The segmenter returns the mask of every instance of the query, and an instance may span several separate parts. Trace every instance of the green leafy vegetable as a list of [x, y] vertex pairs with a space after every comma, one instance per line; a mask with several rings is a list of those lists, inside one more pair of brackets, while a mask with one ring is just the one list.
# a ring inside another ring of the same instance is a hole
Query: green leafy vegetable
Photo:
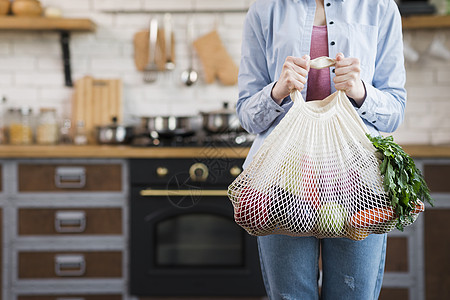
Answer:
[[403, 231], [403, 222], [407, 220], [412, 221], [412, 213], [418, 203], [418, 199], [433, 205], [433, 199], [431, 198], [429, 189], [419, 169], [417, 169], [413, 160], [399, 145], [395, 143], [392, 136], [384, 137], [381, 136], [373, 137], [367, 134], [367, 136], [377, 150], [381, 155], [380, 171], [384, 178], [383, 179], [384, 188], [389, 197], [397, 219], [396, 229]]

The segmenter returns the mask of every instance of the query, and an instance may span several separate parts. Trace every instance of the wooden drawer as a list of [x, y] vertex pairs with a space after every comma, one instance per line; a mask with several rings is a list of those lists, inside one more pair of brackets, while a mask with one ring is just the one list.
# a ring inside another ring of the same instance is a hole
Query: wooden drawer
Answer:
[[20, 192], [61, 192], [102, 191], [122, 191], [122, 166], [119, 164], [85, 164], [81, 165], [63, 164], [33, 164], [23, 163], [18, 165], [18, 188]]
[[20, 208], [18, 211], [18, 235], [66, 235], [70, 234], [83, 235], [122, 235], [122, 208], [88, 208], [60, 209]]
[[404, 237], [389, 237], [387, 243], [385, 268], [386, 272], [408, 272], [409, 269], [408, 264], [408, 239]]
[[409, 300], [409, 290], [405, 288], [382, 288], [380, 294], [379, 299], [377, 300]]
[[425, 164], [423, 168], [424, 170], [424, 176], [427, 184], [431, 192], [435, 192], [450, 193], [450, 186], [449, 182], [450, 172], [450, 164]]
[[18, 296], [17, 300], [122, 300], [122, 296], [120, 295], [42, 295], [38, 296]]
[[19, 279], [26, 279], [79, 278], [122, 278], [122, 252], [118, 251], [101, 251], [59, 252], [30, 252], [22, 251], [18, 253], [18, 275]]

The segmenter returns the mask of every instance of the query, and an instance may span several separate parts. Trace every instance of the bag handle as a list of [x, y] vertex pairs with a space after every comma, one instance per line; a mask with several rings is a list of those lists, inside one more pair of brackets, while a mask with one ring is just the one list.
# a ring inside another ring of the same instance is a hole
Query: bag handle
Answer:
[[314, 69], [321, 69], [330, 67], [335, 65], [335, 59], [326, 56], [322, 56], [311, 60], [311, 62], [310, 67]]
[[[322, 56], [311, 60], [310, 67], [314, 69], [322, 69], [334, 66], [336, 62], [335, 59], [326, 56]], [[296, 89], [294, 89], [291, 93], [291, 100], [294, 102], [298, 101], [296, 100], [301, 100], [301, 102], [304, 102], [303, 97], [302, 97], [300, 92]]]

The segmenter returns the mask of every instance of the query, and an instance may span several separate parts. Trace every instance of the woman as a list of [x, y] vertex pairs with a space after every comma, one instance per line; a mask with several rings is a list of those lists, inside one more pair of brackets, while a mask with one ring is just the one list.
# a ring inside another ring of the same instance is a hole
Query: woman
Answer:
[[[239, 97], [237, 109], [242, 126], [257, 137], [244, 164], [245, 168], [268, 135], [284, 116], [292, 105], [289, 95], [294, 88], [300, 90], [305, 101], [322, 99], [339, 89], [345, 92], [372, 135], [379, 135], [378, 131], [393, 132], [403, 120], [406, 99], [401, 20], [397, 6], [393, 0], [258, 0], [250, 8], [245, 21], [239, 79]], [[385, 260], [386, 236], [373, 234], [362, 241], [353, 241], [345, 238], [319, 239], [312, 237], [292, 237], [281, 235], [258, 237], [261, 264], [266, 290], [271, 300], [284, 299], [298, 300], [302, 299], [377, 299], [381, 288]], [[320, 70], [310, 70], [310, 58], [328, 56], [336, 59], [336, 67]], [[319, 253], [322, 254], [322, 286], [320, 297], [318, 288], [319, 266]]]

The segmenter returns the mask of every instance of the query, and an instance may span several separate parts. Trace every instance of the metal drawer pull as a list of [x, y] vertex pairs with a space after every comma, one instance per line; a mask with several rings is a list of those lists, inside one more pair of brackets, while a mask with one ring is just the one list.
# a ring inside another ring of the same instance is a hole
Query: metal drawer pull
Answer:
[[151, 189], [147, 189], [145, 190], [141, 190], [140, 193], [141, 196], [226, 196], [228, 195], [227, 190], [205, 190], [201, 189], [195, 190], [196, 189], [182, 190], [163, 190]]
[[87, 298], [82, 297], [84, 298], [76, 297], [77, 298], [69, 297], [59, 297], [55, 299], [58, 300], [84, 300]]
[[81, 232], [85, 231], [86, 227], [86, 215], [84, 211], [57, 211], [55, 214], [55, 228], [56, 232], [61, 233], [70, 233]]
[[86, 181], [86, 173], [84, 167], [57, 167], [55, 171], [55, 183], [56, 187], [61, 188], [81, 188], [85, 187]]
[[55, 275], [62, 277], [68, 277], [83, 276], [86, 270], [86, 266], [85, 259], [83, 255], [62, 254], [55, 256]]

